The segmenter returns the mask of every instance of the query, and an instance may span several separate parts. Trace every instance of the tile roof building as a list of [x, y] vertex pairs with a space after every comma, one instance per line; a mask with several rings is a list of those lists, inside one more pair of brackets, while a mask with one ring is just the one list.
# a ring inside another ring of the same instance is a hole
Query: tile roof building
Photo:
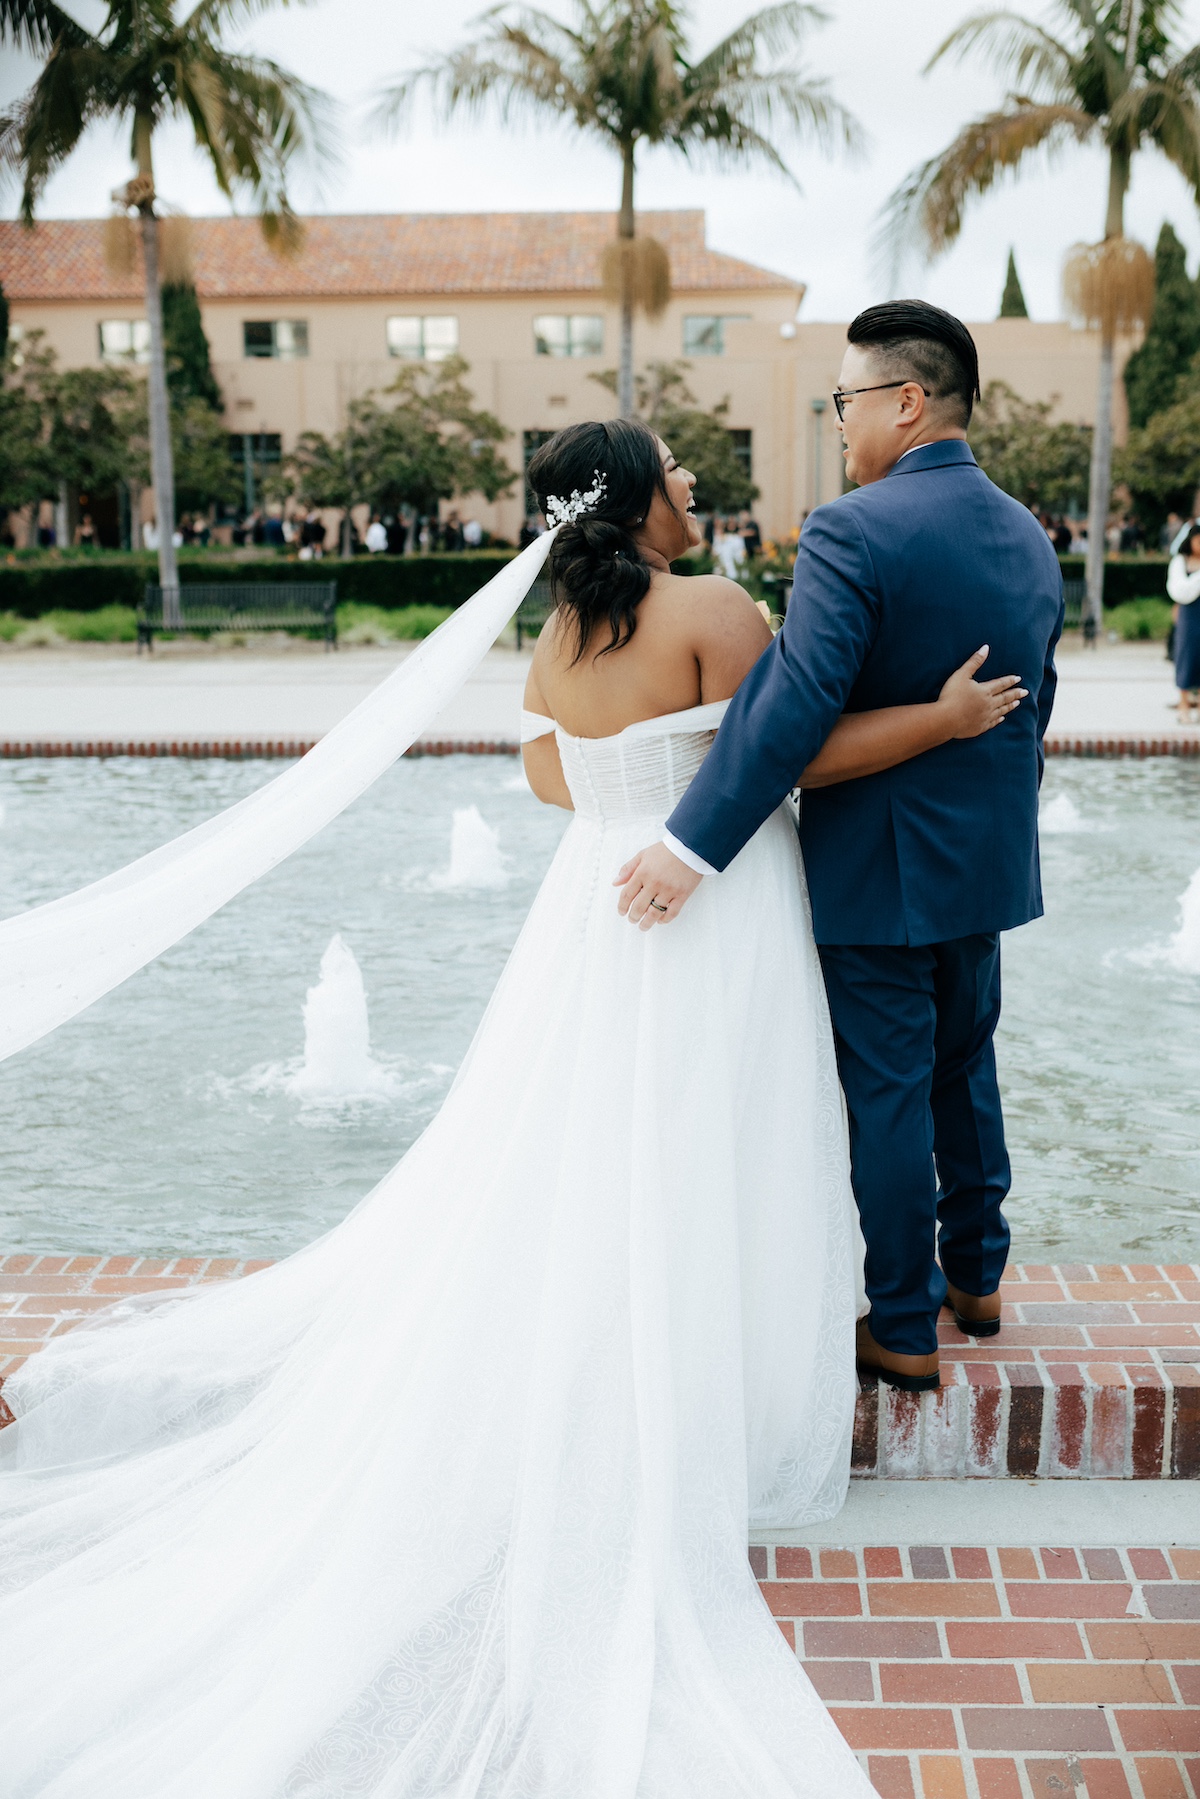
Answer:
[[[272, 251], [254, 218], [209, 218], [187, 223], [191, 265], [230, 433], [272, 457], [286, 453], [302, 430], [337, 431], [350, 400], [388, 387], [401, 360], [463, 355], [476, 399], [507, 426], [506, 458], [519, 471], [539, 442], [566, 423], [615, 411], [613, 395], [593, 378], [617, 362], [619, 318], [600, 288], [600, 260], [616, 224], [609, 212], [348, 215], [307, 218], [302, 248], [290, 257]], [[841, 451], [829, 398], [846, 340], [844, 324], [799, 322], [804, 283], [709, 248], [703, 211], [686, 210], [639, 214], [639, 230], [658, 238], [670, 255], [673, 295], [662, 317], [635, 323], [636, 363], [685, 361], [688, 383], [704, 407], [729, 401], [727, 422], [762, 494], [755, 510], [766, 533], [784, 535], [814, 505], [841, 491]], [[120, 273], [106, 261], [104, 220], [51, 220], [32, 228], [0, 221], [0, 280], [17, 330], [41, 330], [65, 366], [116, 359], [144, 361], [146, 337], [140, 267]], [[1061, 325], [1002, 319], [976, 327], [985, 381], [1000, 376], [1028, 399], [1053, 399], [1060, 417], [1090, 419], [1097, 363], [1096, 337]], [[525, 508], [520, 482], [492, 507], [468, 495], [458, 510], [514, 540]]]
[[[436, 294], [487, 295], [596, 292], [601, 252], [616, 230], [613, 214], [575, 213], [412, 214], [319, 216], [306, 219], [303, 245], [294, 257], [272, 252], [254, 218], [207, 218], [190, 221], [195, 286], [202, 301], [278, 297], [346, 298]], [[105, 258], [102, 220], [53, 220], [29, 230], [17, 223], [0, 222], [0, 277], [10, 301], [73, 299], [138, 301], [142, 295], [140, 265], [130, 274], [113, 273]], [[674, 285], [681, 293], [803, 291], [802, 284], [707, 248], [702, 210], [639, 214], [639, 230], [661, 241], [670, 255]]]

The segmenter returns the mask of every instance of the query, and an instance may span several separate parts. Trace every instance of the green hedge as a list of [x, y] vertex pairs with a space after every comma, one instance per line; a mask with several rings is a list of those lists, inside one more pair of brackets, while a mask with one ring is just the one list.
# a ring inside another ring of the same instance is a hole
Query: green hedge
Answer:
[[[1144, 597], [1164, 597], [1166, 588], [1167, 556], [1107, 560], [1105, 567], [1104, 602], [1109, 607]], [[1064, 580], [1085, 578], [1085, 559], [1081, 556], [1061, 556], [1060, 561]]]
[[[459, 607], [512, 558], [513, 552], [482, 551], [473, 553], [404, 557], [372, 556], [304, 562], [279, 556], [240, 561], [223, 556], [180, 558], [180, 583], [338, 581], [338, 601], [392, 608], [420, 605]], [[113, 604], [137, 607], [147, 582], [157, 580], [157, 561], [153, 555], [110, 553], [86, 560], [19, 560], [0, 567], [0, 612], [33, 619], [51, 611], [89, 612]]]
[[[338, 581], [338, 601], [392, 609], [414, 605], [457, 607], [466, 601], [512, 557], [513, 552], [487, 550], [459, 554], [400, 557], [362, 555], [347, 560], [331, 557], [309, 563], [274, 554], [241, 561], [227, 554], [197, 552], [180, 554], [180, 582]], [[157, 558], [144, 553], [95, 552], [82, 557], [20, 556], [0, 566], [0, 612], [31, 619], [52, 611], [91, 612], [112, 604], [137, 607], [147, 582], [157, 580]], [[1166, 557], [1145, 557], [1107, 562], [1104, 600], [1109, 607], [1144, 597], [1160, 598], [1165, 594]], [[1083, 579], [1083, 557], [1061, 557], [1064, 579]], [[702, 572], [693, 561], [675, 565], [678, 573]]]

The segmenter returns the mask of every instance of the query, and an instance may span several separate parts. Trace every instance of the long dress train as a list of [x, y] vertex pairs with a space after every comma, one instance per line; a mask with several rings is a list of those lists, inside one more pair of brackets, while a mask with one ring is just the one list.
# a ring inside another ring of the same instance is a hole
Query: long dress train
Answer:
[[853, 1400], [854, 1230], [839, 1089], [794, 828], [778, 813], [668, 931], [636, 932], [615, 913], [612, 873], [659, 828], [709, 747], [720, 708], [697, 708], [598, 741], [558, 736], [576, 811], [445, 1105], [420, 1140], [344, 1223], [299, 1254], [240, 1282], [121, 1304], [52, 1343], [7, 1384], [18, 1422], [0, 1433], [0, 1794], [7, 1799], [835, 1799], [872, 1791], [759, 1598], [746, 1558], [747, 1519], [784, 1526], [833, 1514], [845, 1497]]

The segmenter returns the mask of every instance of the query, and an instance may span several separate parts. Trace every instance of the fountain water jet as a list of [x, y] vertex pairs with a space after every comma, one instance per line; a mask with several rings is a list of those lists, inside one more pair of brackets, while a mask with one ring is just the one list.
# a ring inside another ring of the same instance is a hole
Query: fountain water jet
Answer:
[[1189, 973], [1200, 974], [1200, 868], [1193, 875], [1180, 901], [1180, 924], [1168, 947], [1167, 960], [1177, 968]]
[[498, 834], [482, 817], [476, 805], [454, 810], [449, 869], [444, 873], [433, 877], [431, 885], [444, 889], [499, 889], [507, 885], [509, 877], [499, 845]]
[[339, 932], [332, 937], [322, 957], [318, 984], [308, 990], [304, 1004], [305, 1045], [302, 1066], [283, 1083], [287, 1091], [302, 1098], [333, 1100], [372, 1096], [389, 1096], [397, 1091], [397, 1079], [371, 1056], [367, 1004], [361, 971], [352, 951]]
[[1065, 793], [1060, 793], [1042, 807], [1039, 818], [1039, 830], [1044, 834], [1076, 834], [1088, 831], [1090, 827], [1088, 821], [1083, 817], [1073, 799]]

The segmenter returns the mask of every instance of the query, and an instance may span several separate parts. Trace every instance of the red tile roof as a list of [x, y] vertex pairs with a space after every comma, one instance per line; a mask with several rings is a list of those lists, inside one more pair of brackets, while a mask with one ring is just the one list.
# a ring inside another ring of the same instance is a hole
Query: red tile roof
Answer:
[[[255, 218], [204, 218], [191, 221], [196, 288], [203, 298], [596, 292], [601, 248], [615, 232], [615, 215], [597, 212], [314, 216], [307, 219], [304, 246], [296, 258], [280, 257], [268, 248]], [[46, 220], [30, 230], [16, 222], [0, 221], [0, 281], [9, 300], [135, 300], [141, 297], [140, 265], [130, 276], [114, 274], [105, 262], [103, 220]], [[775, 290], [802, 293], [804, 284], [706, 248], [704, 213], [696, 209], [639, 214], [639, 228], [663, 242], [670, 254], [674, 287], [680, 292]]]

